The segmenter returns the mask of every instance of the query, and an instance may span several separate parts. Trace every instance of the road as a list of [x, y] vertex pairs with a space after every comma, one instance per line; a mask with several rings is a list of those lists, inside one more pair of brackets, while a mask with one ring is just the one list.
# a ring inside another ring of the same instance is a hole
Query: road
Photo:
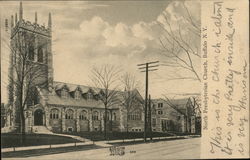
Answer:
[[125, 154], [121, 156], [119, 155], [115, 155], [111, 156], [109, 148], [105, 148], [95, 149], [83, 151], [76, 151], [64, 153], [47, 155], [38, 156], [32, 157], [19, 158], [17, 159], [33, 160], [31, 159], [50, 160], [72, 160], [70, 159], [78, 160], [82, 159], [86, 160], [90, 159], [94, 159], [98, 160], [103, 159], [113, 159], [111, 160], [124, 159], [151, 159], [149, 160], [156, 159], [158, 160], [163, 159], [199, 159], [200, 155], [200, 138], [192, 138], [188, 139], [184, 139], [169, 141], [163, 141], [151, 143], [141, 144], [128, 145], [124, 146], [125, 148]]

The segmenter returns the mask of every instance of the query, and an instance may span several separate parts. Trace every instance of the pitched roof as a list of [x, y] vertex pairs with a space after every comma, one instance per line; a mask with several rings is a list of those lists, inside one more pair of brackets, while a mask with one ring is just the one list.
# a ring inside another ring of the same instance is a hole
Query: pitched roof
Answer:
[[172, 101], [170, 102], [176, 105], [181, 106], [186, 105], [189, 99], [190, 98], [185, 98], [181, 99], [173, 99], [169, 100]]
[[152, 102], [155, 103], [166, 102], [170, 107], [174, 108], [174, 109], [182, 114], [186, 115], [186, 105], [189, 99], [190, 98], [176, 99], [172, 99], [168, 100], [171, 102], [167, 102], [168, 101], [163, 99], [159, 98], [161, 99], [153, 99]]
[[80, 88], [83, 93], [84, 93], [88, 92], [91, 87], [88, 86], [75, 84], [62, 82], [54, 81], [53, 84], [55, 89], [57, 90], [61, 89], [65, 86], [67, 86], [70, 92], [75, 91], [77, 88], [78, 87]]
[[160, 98], [158, 99], [152, 99], [152, 101], [151, 99], [152, 103], [159, 103], [165, 101], [164, 99]]
[[72, 106], [84, 107], [97, 108], [104, 108], [104, 104], [99, 100], [87, 99], [81, 98], [83, 99], [75, 99], [72, 97], [62, 98], [55, 93], [56, 92], [48, 93], [50, 92], [46, 89], [40, 89], [41, 93], [41, 95], [45, 97], [47, 101], [47, 104], [54, 105]]
[[90, 90], [91, 90], [95, 93], [93, 94], [97, 94], [103, 89], [95, 87], [94, 87], [83, 85], [76, 84], [70, 83], [61, 82], [57, 81], [54, 81], [53, 84], [55, 89], [58, 90], [64, 88], [62, 87], [66, 85], [68, 87], [69, 91], [70, 92], [74, 91], [78, 88], [81, 88], [79, 89], [83, 92], [81, 93], [86, 93]]
[[186, 115], [187, 113], [187, 108], [186, 104], [188, 103], [189, 99], [190, 98], [185, 98], [181, 99], [174, 99], [170, 100], [170, 103], [173, 104], [173, 107], [177, 108], [175, 109], [181, 112], [182, 114]]
[[[47, 89], [41, 88], [38, 87], [41, 96], [47, 99], [47, 104], [54, 105], [74, 106], [84, 107], [97, 108], [104, 108], [104, 105], [102, 101], [101, 100], [89, 99], [80, 98], [82, 99], [76, 99], [72, 97], [62, 98], [56, 93], [56, 91], [61, 89], [66, 86], [69, 90], [69, 92], [75, 91], [78, 87], [83, 92], [81, 93], [86, 93], [90, 90], [91, 90], [96, 94], [100, 93], [100, 92], [102, 89], [94, 87], [87, 86], [61, 82], [54, 81], [54, 89], [51, 94]], [[117, 91], [118, 94], [117, 95], [118, 99], [121, 99], [124, 92], [122, 91]], [[114, 108], [118, 108], [119, 106], [115, 105], [117, 106], [111, 107]], [[140, 98], [142, 98], [141, 97], [138, 91], [137, 91]]]

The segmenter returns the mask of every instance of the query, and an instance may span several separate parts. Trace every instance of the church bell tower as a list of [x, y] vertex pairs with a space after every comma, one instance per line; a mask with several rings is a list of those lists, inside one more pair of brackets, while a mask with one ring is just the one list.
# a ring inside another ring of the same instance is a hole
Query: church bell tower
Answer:
[[[11, 14], [11, 23], [10, 46], [10, 50], [11, 52], [10, 57], [9, 78], [10, 76], [9, 89], [9, 103], [12, 107], [13, 113], [13, 122], [18, 121], [19, 118], [15, 116], [18, 109], [17, 108], [15, 103], [18, 95], [16, 92], [17, 85], [15, 85], [19, 78], [17, 72], [22, 64], [25, 63], [26, 65], [31, 71], [26, 73], [31, 77], [33, 76], [35, 80], [31, 82], [34, 89], [37, 86], [49, 89], [53, 87], [53, 69], [52, 46], [52, 22], [51, 13], [48, 14], [48, 25], [46, 26], [38, 24], [38, 20], [37, 11], [35, 14], [34, 22], [31, 22], [24, 19], [22, 2], [20, 2], [19, 11], [19, 17], [16, 12], [15, 17]], [[37, 67], [39, 70], [34, 71]], [[24, 87], [28, 85], [25, 83]]]

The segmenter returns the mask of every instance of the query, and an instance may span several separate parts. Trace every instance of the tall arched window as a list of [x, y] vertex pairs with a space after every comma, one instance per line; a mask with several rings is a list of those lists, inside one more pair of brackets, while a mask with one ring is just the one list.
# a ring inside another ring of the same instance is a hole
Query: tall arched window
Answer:
[[34, 46], [33, 45], [29, 45], [29, 47], [28, 52], [29, 50], [28, 55], [29, 60], [32, 60], [33, 62], [34, 58]]
[[92, 117], [93, 120], [98, 120], [99, 118], [99, 113], [96, 111], [94, 111]]
[[84, 110], [80, 112], [79, 119], [82, 120], [87, 120], [87, 112]]
[[43, 50], [44, 49], [40, 48], [38, 50], [38, 62], [43, 63]]
[[73, 119], [73, 114], [74, 114], [73, 110], [69, 109], [66, 111], [65, 119]]
[[138, 110], [131, 112], [128, 114], [128, 120], [141, 120], [141, 112]]
[[51, 109], [50, 114], [50, 119], [58, 119], [59, 117], [59, 110], [55, 108], [53, 109]]

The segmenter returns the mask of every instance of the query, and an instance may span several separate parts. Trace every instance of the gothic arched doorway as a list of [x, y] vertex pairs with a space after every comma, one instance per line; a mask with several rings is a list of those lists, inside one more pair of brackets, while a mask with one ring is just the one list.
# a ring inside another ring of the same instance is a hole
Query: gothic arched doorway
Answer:
[[43, 111], [41, 109], [37, 109], [34, 113], [34, 124], [35, 126], [42, 125], [43, 125]]

